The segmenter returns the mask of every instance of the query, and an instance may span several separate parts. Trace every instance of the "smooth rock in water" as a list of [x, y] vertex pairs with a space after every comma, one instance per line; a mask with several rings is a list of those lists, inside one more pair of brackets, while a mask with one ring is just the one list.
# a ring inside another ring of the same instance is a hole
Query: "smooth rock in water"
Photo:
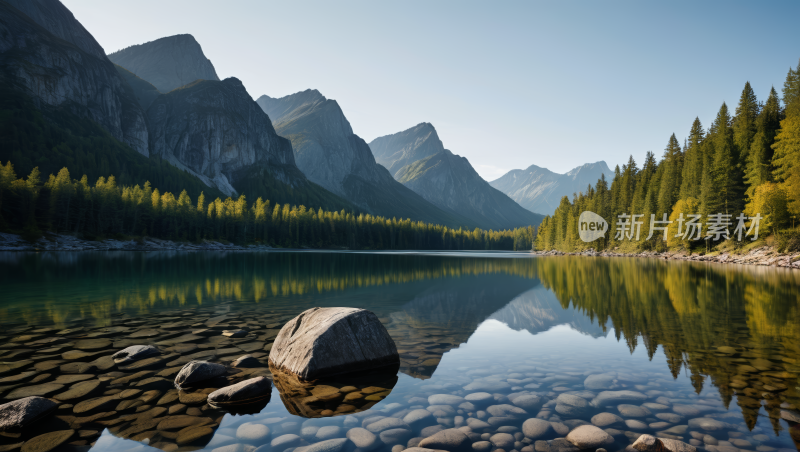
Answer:
[[625, 420], [625, 424], [629, 429], [636, 430], [643, 430], [648, 428], [648, 425], [641, 421], [633, 419], [627, 419], [629, 420]]
[[428, 401], [430, 405], [447, 405], [456, 406], [466, 401], [464, 398], [459, 396], [447, 394], [436, 394], [428, 397]]
[[248, 422], [240, 425], [236, 431], [236, 438], [244, 441], [255, 442], [264, 442], [270, 435], [270, 429], [266, 425], [252, 422]]
[[257, 359], [249, 355], [243, 355], [232, 362], [231, 365], [233, 367], [240, 368], [263, 367], [262, 363]]
[[401, 428], [396, 428], [382, 431], [379, 436], [382, 442], [387, 445], [392, 445], [402, 443], [404, 443], [412, 437], [413, 435], [412, 431], [407, 429]]
[[43, 384], [18, 387], [4, 397], [7, 399], [18, 399], [36, 396], [47, 396], [64, 388], [64, 385], [52, 383], [45, 383]]
[[642, 435], [632, 444], [632, 448], [641, 452], [696, 452], [697, 448], [681, 441], [665, 438], [656, 438], [650, 435]]
[[488, 380], [476, 380], [462, 388], [466, 391], [480, 391], [484, 392], [497, 393], [507, 391], [512, 387], [507, 383], [502, 381]]
[[611, 444], [615, 441], [609, 434], [597, 427], [592, 425], [584, 425], [576, 428], [570, 432], [566, 437], [567, 441], [568, 441], [580, 449], [595, 449], [602, 446]]
[[584, 381], [584, 388], [591, 390], [607, 390], [612, 388], [614, 384], [615, 376], [607, 374], [595, 374], [587, 377]]
[[474, 452], [489, 452], [492, 448], [492, 443], [488, 441], [480, 441], [473, 443], [472, 446]]
[[434, 435], [444, 430], [444, 427], [441, 425], [433, 425], [423, 428], [420, 432], [420, 436], [425, 437], [429, 437]]
[[348, 440], [344, 438], [334, 439], [318, 442], [311, 445], [303, 448], [303, 452], [339, 452], [346, 444]]
[[785, 419], [785, 420], [797, 423], [800, 423], [800, 413], [788, 410], [781, 410], [780, 415], [781, 413], [781, 418]]
[[317, 441], [333, 439], [344, 437], [343, 436], [341, 427], [335, 426], [323, 426], [316, 431], [315, 438]]
[[274, 452], [281, 452], [289, 448], [298, 446], [301, 442], [300, 436], [293, 434], [285, 434], [273, 439], [270, 444], [271, 448]]
[[711, 418], [707, 418], [697, 418], [689, 420], [688, 423], [689, 428], [694, 429], [701, 429], [707, 431], [716, 431], [725, 429], [729, 426], [727, 424]]
[[631, 401], [638, 402], [643, 402], [647, 400], [647, 396], [639, 392], [627, 390], [623, 390], [621, 391], [604, 391], [597, 395], [592, 401], [592, 405], [599, 408], [609, 405], [615, 405], [621, 402], [627, 402]]
[[240, 329], [236, 329], [238, 330], [224, 330], [222, 333], [223, 336], [237, 338], [245, 337], [248, 333], [248, 331]]
[[319, 377], [352, 372], [384, 366], [399, 366], [399, 355], [393, 340], [376, 315], [360, 308], [340, 308], [314, 308], [307, 310], [285, 324], [274, 341], [269, 357], [270, 363], [307, 381]]
[[672, 439], [666, 438], [659, 438], [668, 451], [673, 452], [695, 452], [697, 451], [696, 447], [679, 440]]
[[464, 397], [466, 401], [474, 404], [477, 406], [485, 406], [489, 404], [494, 403], [494, 398], [491, 393], [485, 392], [476, 392], [467, 395]]
[[410, 426], [402, 420], [395, 418], [387, 417], [366, 425], [366, 429], [373, 433], [379, 433], [385, 430], [400, 428], [410, 429]]
[[244, 404], [255, 402], [261, 400], [271, 395], [271, 381], [263, 376], [249, 379], [236, 384], [219, 389], [208, 395], [208, 401], [211, 406], [222, 406]]
[[541, 409], [544, 402], [540, 396], [528, 394], [526, 394], [515, 397], [512, 401], [513, 404], [523, 409], [531, 412], [535, 412]]
[[469, 418], [465, 421], [469, 427], [474, 430], [478, 430], [488, 428], [492, 427], [491, 426], [491, 425], [484, 421], [477, 419], [473, 418]]
[[112, 355], [113, 361], [117, 364], [124, 364], [136, 361], [148, 357], [160, 354], [160, 350], [155, 347], [148, 345], [133, 345], [135, 346], [130, 346]]
[[506, 404], [501, 404], [499, 405], [494, 405], [487, 408], [486, 410], [491, 416], [498, 417], [517, 417], [529, 415], [526, 411], [521, 408], [512, 405]]
[[492, 435], [488, 440], [497, 447], [506, 450], [511, 450], [514, 446], [515, 440], [514, 436], [508, 433], [499, 433]]
[[558, 438], [549, 442], [549, 447], [547, 448], [547, 452], [576, 452], [580, 449], [564, 438]]
[[609, 427], [613, 425], [618, 425], [623, 423], [624, 421], [622, 418], [612, 413], [604, 412], [596, 415], [591, 418], [591, 423], [596, 426], [601, 428], [605, 428]]
[[418, 428], [421, 426], [436, 423], [434, 416], [428, 410], [422, 409], [417, 409], [411, 411], [403, 417], [403, 421], [407, 424], [413, 428]]
[[683, 416], [696, 416], [700, 414], [700, 410], [690, 406], [684, 405], [673, 405], [672, 408], [673, 412]]
[[472, 450], [470, 438], [465, 433], [460, 430], [459, 429], [446, 429], [426, 438], [419, 443], [418, 447], [432, 449], [445, 450], [451, 452], [469, 452]]
[[346, 433], [346, 437], [358, 448], [366, 452], [375, 448], [380, 444], [377, 440], [377, 436], [364, 428], [356, 427], [357, 428], [352, 428]]
[[65, 401], [81, 398], [86, 396], [99, 388], [101, 383], [100, 380], [89, 380], [87, 381], [79, 382], [72, 386], [66, 391], [55, 395], [52, 397], [58, 400]]
[[25, 398], [1, 405], [0, 406], [0, 431], [14, 431], [28, 426], [45, 417], [57, 409], [58, 404], [48, 399], [35, 396]]
[[179, 388], [224, 375], [226, 372], [226, 367], [222, 365], [205, 361], [191, 361], [182, 368], [175, 379], [175, 386]]
[[[228, 445], [211, 449], [211, 452], [254, 452], [257, 450], [255, 446], [244, 444], [231, 444]], [[218, 436], [225, 436], [223, 435], [215, 435], [213, 439], [206, 446], [206, 450], [212, 447], [212, 443], [214, 443]]]
[[542, 419], [532, 418], [525, 421], [522, 426], [522, 431], [525, 437], [535, 440], [545, 437], [554, 436], [554, 431], [551, 423]]
[[676, 414], [672, 413], [656, 413], [655, 417], [664, 421], [672, 423], [679, 423], [682, 418], [682, 417]]
[[621, 415], [627, 418], [644, 418], [652, 415], [652, 413], [646, 408], [634, 405], [626, 404], [622, 404], [617, 407]]
[[21, 452], [47, 452], [56, 448], [71, 438], [75, 434], [75, 430], [62, 430], [60, 431], [54, 431], [37, 436], [27, 441], [22, 445]]

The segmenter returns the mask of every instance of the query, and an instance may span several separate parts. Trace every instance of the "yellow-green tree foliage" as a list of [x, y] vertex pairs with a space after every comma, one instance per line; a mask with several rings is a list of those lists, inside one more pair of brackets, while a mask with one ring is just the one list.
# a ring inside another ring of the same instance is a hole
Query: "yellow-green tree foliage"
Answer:
[[787, 194], [784, 186], [771, 182], [767, 182], [756, 187], [753, 196], [747, 205], [745, 211], [748, 216], [754, 216], [759, 213], [762, 218], [760, 221], [760, 231], [772, 233], [787, 223], [789, 215]]

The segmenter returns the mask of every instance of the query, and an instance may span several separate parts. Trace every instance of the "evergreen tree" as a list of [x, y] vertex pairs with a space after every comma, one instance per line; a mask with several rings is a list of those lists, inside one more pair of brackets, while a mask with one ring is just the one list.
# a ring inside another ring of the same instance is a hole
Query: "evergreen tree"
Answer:
[[797, 68], [795, 69], [790, 68], [784, 83], [783, 96], [784, 107], [788, 110], [789, 106], [800, 100], [800, 61]]
[[689, 197], [699, 198], [701, 194], [702, 181], [703, 175], [703, 167], [704, 157], [702, 151], [702, 145], [705, 133], [699, 118], [696, 117], [691, 128], [688, 140], [688, 146], [685, 152], [684, 164], [680, 190], [680, 198], [685, 199]]
[[756, 122], [759, 112], [759, 105], [755, 94], [748, 80], [741, 94], [739, 103], [736, 109], [736, 115], [733, 121], [733, 127], [734, 143], [737, 155], [742, 165], [746, 163], [751, 144], [756, 133]]
[[746, 193], [748, 199], [752, 197], [757, 186], [773, 180], [772, 174], [774, 170], [772, 166], [773, 151], [772, 147], [777, 131], [780, 127], [781, 113], [777, 92], [773, 87], [767, 100], [756, 121], [756, 133], [753, 139], [747, 161], [745, 177], [748, 187]]
[[714, 148], [713, 160], [711, 161], [710, 172], [712, 184], [704, 194], [704, 214], [726, 213], [731, 214], [742, 210], [741, 193], [742, 182], [735, 152], [735, 147], [730, 115], [726, 104], [723, 103], [712, 126], [712, 137]]
[[684, 157], [679, 143], [673, 132], [668, 142], [661, 165], [663, 168], [659, 187], [653, 187], [654, 190], [658, 190], [658, 199], [656, 212], [655, 212], [657, 219], [661, 219], [664, 212], [669, 216], [675, 203], [679, 199], [684, 161]]

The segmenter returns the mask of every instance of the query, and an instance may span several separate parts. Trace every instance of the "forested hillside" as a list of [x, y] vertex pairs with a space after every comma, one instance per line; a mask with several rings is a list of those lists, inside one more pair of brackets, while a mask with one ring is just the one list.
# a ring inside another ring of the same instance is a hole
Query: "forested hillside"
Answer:
[[167, 190], [163, 192], [146, 181], [143, 186], [119, 186], [114, 176], [99, 177], [93, 185], [85, 174], [80, 180], [72, 179], [67, 167], [44, 180], [37, 167], [25, 178], [18, 178], [13, 165], [9, 162], [0, 166], [0, 230], [20, 231], [31, 240], [47, 231], [78, 234], [88, 239], [129, 236], [149, 236], [166, 239], [199, 241], [204, 239], [229, 241], [241, 244], [258, 243], [287, 247], [370, 249], [530, 250], [535, 231], [533, 227], [501, 231], [465, 230], [415, 221], [360, 214], [344, 211], [326, 211], [294, 205], [273, 203], [260, 197], [250, 203], [244, 194], [234, 198], [207, 197], [201, 192], [194, 200], [185, 189], [176, 196]]
[[[800, 210], [800, 66], [790, 69], [782, 90], [782, 102], [774, 87], [764, 103], [758, 100], [749, 82], [745, 84], [737, 106], [733, 113], [724, 102], [708, 130], [695, 118], [683, 147], [673, 133], [659, 162], [652, 152], [648, 152], [640, 168], [632, 156], [620, 169], [619, 165], [611, 182], [601, 178], [594, 187], [590, 186], [571, 200], [565, 196], [553, 215], [546, 218], [539, 228], [535, 249], [546, 250], [577, 251], [590, 248], [601, 249], [619, 249], [625, 251], [677, 249], [698, 249], [709, 250], [727, 240], [724, 236], [708, 235], [709, 214], [731, 214], [730, 240], [736, 247], [750, 242], [753, 237], [732, 237], [737, 225], [736, 217], [743, 213], [748, 217], [761, 216], [759, 227], [761, 236], [775, 235], [779, 250], [800, 245], [795, 228]], [[603, 217], [610, 224], [606, 237], [586, 244], [579, 237], [577, 220], [583, 211], [592, 211]], [[642, 236], [615, 238], [618, 218], [622, 214], [643, 214]], [[688, 236], [679, 229], [679, 221], [693, 214], [702, 214], [700, 235]], [[659, 230], [648, 240], [651, 215], [662, 221], [664, 213], [668, 215], [667, 242]]]

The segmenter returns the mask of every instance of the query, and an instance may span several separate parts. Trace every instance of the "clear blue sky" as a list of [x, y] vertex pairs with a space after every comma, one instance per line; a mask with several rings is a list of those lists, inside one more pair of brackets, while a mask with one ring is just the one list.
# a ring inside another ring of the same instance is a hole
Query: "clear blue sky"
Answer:
[[367, 141], [429, 121], [436, 127], [447, 149], [467, 157], [482, 176], [490, 181], [511, 169], [537, 164], [561, 173], [586, 162], [605, 160], [611, 168], [624, 162], [631, 153], [639, 163], [649, 149], [660, 157], [673, 131], [682, 143], [696, 115], [707, 129], [723, 100], [734, 109], [745, 82], [750, 80], [760, 100], [765, 100], [771, 86], [780, 89], [790, 66], [796, 66], [800, 57], [800, 1], [574, 1], [476, 2], [454, 1], [354, 2], [297, 2], [177, 0], [62, 0], [108, 52], [171, 35], [186, 33], [194, 35], [222, 78], [239, 77], [254, 99], [263, 94], [278, 97], [313, 87], [339, 102], [357, 134]]

